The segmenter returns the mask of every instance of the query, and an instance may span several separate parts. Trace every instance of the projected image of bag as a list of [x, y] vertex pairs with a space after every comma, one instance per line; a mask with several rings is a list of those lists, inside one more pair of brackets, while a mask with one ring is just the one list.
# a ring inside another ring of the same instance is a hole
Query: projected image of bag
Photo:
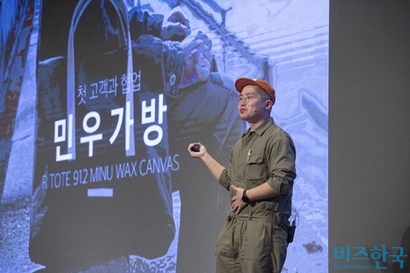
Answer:
[[[175, 233], [175, 227], [172, 216], [171, 173], [178, 162], [169, 152], [167, 129], [166, 99], [176, 90], [169, 80], [179, 82], [181, 67], [177, 60], [171, 67], [165, 45], [153, 37], [144, 36], [141, 42], [131, 46], [126, 10], [121, 1], [106, 1], [103, 7], [99, 6], [100, 1], [79, 1], [73, 13], [68, 38], [68, 55], [38, 61], [38, 100], [37, 113], [38, 117], [35, 172], [33, 187], [33, 211], [29, 249], [31, 261], [44, 265], [48, 268], [71, 268], [101, 263], [120, 257], [131, 255], [153, 258], [166, 254]], [[156, 113], [154, 121], [149, 119], [151, 113]], [[42, 32], [42, 39], [46, 39], [46, 34]]]

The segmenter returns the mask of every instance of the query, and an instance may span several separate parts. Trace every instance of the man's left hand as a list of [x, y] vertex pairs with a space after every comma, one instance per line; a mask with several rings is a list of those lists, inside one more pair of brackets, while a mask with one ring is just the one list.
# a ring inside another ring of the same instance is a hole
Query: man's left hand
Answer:
[[237, 193], [231, 199], [231, 207], [232, 211], [234, 211], [237, 216], [242, 210], [244, 208], [249, 204], [245, 202], [243, 202], [242, 198], [244, 189], [240, 187], [234, 186], [236, 185], [231, 185], [231, 188]]

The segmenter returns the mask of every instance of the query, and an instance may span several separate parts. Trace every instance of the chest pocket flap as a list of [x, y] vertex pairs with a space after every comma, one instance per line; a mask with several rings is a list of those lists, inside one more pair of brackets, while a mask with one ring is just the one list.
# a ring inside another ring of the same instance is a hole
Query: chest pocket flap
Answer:
[[267, 165], [264, 159], [264, 155], [262, 154], [253, 154], [249, 156], [244, 172], [245, 170], [244, 176], [246, 180], [253, 184], [259, 184], [263, 182], [267, 179]]

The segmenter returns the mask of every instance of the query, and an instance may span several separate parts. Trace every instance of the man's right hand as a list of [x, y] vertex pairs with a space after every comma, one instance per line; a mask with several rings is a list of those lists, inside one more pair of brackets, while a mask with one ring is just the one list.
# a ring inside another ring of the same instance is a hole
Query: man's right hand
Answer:
[[201, 157], [207, 152], [206, 147], [201, 144], [202, 143], [196, 142], [194, 143], [190, 143], [188, 146], [188, 151], [192, 157], [196, 158], [200, 158]]

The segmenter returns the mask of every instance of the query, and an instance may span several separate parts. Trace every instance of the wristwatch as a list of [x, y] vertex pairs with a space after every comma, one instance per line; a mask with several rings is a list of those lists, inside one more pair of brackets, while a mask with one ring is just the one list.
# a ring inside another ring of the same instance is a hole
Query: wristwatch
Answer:
[[247, 190], [244, 190], [243, 193], [242, 197], [242, 201], [246, 203], [250, 203], [248, 202], [250, 201], [246, 193]]

